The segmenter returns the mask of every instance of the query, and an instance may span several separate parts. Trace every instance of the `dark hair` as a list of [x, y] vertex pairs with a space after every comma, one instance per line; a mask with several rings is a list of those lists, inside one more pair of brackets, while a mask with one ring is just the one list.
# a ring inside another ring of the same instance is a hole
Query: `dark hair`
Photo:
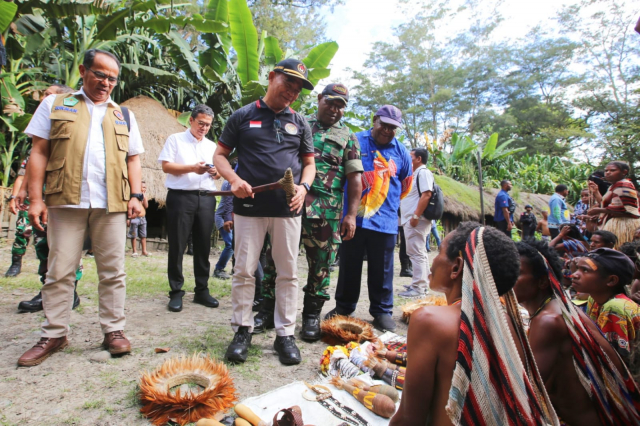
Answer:
[[[519, 275], [520, 262], [520, 258], [514, 242], [502, 232], [492, 227], [484, 227], [485, 249], [489, 264], [490, 269], [499, 295], [503, 295], [513, 288]], [[468, 238], [474, 229], [483, 226], [476, 222], [462, 222], [449, 238], [446, 254], [450, 260], [454, 260], [465, 249]]]
[[619, 251], [626, 255], [635, 263], [638, 259], [638, 253], [640, 250], [640, 241], [634, 241], [632, 242], [628, 242], [623, 244], [619, 247]]
[[600, 170], [596, 170], [589, 176], [588, 180], [593, 182], [597, 184], [599, 193], [602, 195], [605, 195], [612, 183], [607, 182], [604, 178], [604, 171]]
[[629, 174], [630, 170], [630, 167], [628, 163], [623, 161], [612, 161], [607, 164], [608, 165], [613, 165], [617, 168], [624, 172], [625, 170], [627, 173], [625, 176]]
[[511, 181], [508, 180], [503, 180], [500, 182], [500, 186], [501, 188], [507, 183]]
[[419, 157], [422, 163], [425, 164], [428, 162], [429, 155], [427, 150], [423, 148], [414, 148], [410, 151], [413, 152], [416, 157]]
[[567, 186], [563, 184], [560, 184], [555, 187], [555, 192], [558, 193], [562, 192], [568, 189], [568, 187]]
[[618, 240], [617, 236], [613, 233], [609, 231], [602, 230], [598, 230], [593, 233], [592, 236], [595, 235], [599, 235], [602, 239], [604, 243], [611, 246], [610, 248], [612, 248], [617, 244]]
[[209, 116], [213, 118], [214, 117], [214, 113], [212, 109], [208, 106], [203, 104], [198, 104], [193, 110], [191, 114], [191, 116], [194, 120], [199, 114], [203, 114]]
[[580, 192], [581, 194], [586, 191], [589, 192], [589, 189], [587, 188], [583, 188]]
[[52, 85], [51, 83], [51, 87], [56, 87], [57, 89], [57, 94], [60, 94], [73, 93], [75, 90], [70, 87], [66, 85], [57, 83], [53, 83]]
[[569, 227], [570, 229], [568, 236], [572, 238], [576, 239], [580, 241], [585, 241], [584, 238], [579, 229], [575, 224], [570, 224], [568, 225], [564, 225], [561, 227]]
[[536, 280], [546, 276], [546, 267], [541, 255], [546, 259], [553, 273], [558, 281], [562, 280], [563, 261], [556, 250], [552, 250], [545, 241], [529, 240], [525, 242], [517, 242], [516, 246], [520, 255], [528, 260], [532, 267], [533, 275]]
[[84, 55], [83, 64], [85, 68], [92, 68], [95, 58], [97, 54], [103, 54], [109, 57], [114, 60], [117, 64], [119, 71], [121, 68], [121, 64], [119, 59], [112, 53], [103, 50], [97, 49], [88, 49]]

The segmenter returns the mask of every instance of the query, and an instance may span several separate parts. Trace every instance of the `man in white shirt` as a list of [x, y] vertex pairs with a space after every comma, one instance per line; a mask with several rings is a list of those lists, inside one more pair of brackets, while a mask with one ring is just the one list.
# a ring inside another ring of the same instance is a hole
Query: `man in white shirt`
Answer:
[[205, 105], [197, 105], [189, 118], [190, 128], [184, 132], [171, 135], [167, 140], [158, 160], [162, 165], [163, 170], [167, 175], [165, 184], [168, 189], [166, 205], [169, 250], [168, 255], [168, 278], [171, 289], [168, 310], [179, 313], [182, 309], [182, 298], [185, 293], [182, 289], [184, 278], [182, 270], [183, 256], [189, 236], [192, 232], [195, 285], [195, 294], [193, 302], [212, 308], [219, 306], [218, 301], [209, 294], [208, 283], [210, 268], [209, 256], [210, 252], [211, 236], [215, 220], [216, 198], [207, 194], [216, 190], [214, 179], [219, 178], [216, 169], [212, 165], [216, 144], [204, 136], [209, 132], [214, 116], [213, 110]]
[[[134, 114], [122, 109], [109, 97], [118, 80], [120, 62], [113, 54], [95, 49], [86, 52], [79, 70], [83, 80], [83, 88], [78, 92], [47, 97], [39, 106], [25, 132], [33, 138], [33, 145], [28, 170], [29, 218], [35, 229], [44, 230], [43, 225], [48, 224], [48, 243], [50, 248], [47, 277], [42, 290], [43, 307], [46, 319], [42, 327], [42, 339], [19, 359], [18, 366], [36, 366], [53, 353], [66, 347], [76, 270], [80, 260], [84, 240], [88, 234], [92, 239], [99, 280], [99, 314], [102, 331], [105, 336], [102, 346], [112, 354], [130, 353], [131, 347], [123, 332], [125, 324], [124, 305], [126, 293], [125, 285], [124, 256], [126, 237], [126, 218], [135, 218], [141, 212], [141, 165], [139, 156], [144, 150]], [[46, 200], [42, 201], [44, 184]]]
[[409, 193], [401, 202], [401, 224], [403, 228], [406, 241], [406, 251], [413, 265], [413, 271], [412, 282], [406, 291], [399, 293], [399, 296], [409, 298], [420, 297], [426, 294], [428, 290], [428, 277], [430, 272], [428, 255], [426, 249], [426, 241], [431, 229], [431, 222], [422, 215], [428, 205], [433, 192], [434, 180], [433, 174], [426, 166], [428, 159], [428, 151], [422, 148], [416, 148], [410, 152], [413, 170], [413, 186]]

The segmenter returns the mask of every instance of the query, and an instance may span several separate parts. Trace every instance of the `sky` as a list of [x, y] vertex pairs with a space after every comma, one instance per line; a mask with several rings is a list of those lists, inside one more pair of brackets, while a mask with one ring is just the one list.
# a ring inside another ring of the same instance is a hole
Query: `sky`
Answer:
[[[357, 70], [361, 70], [375, 41], [393, 41], [394, 28], [401, 24], [410, 20], [417, 12], [417, 7], [401, 5], [399, 0], [344, 0], [344, 5], [335, 7], [333, 13], [328, 10], [324, 11], [327, 24], [326, 39], [338, 41], [339, 49], [332, 62], [331, 80], [340, 81], [348, 85], [351, 83], [349, 68]], [[496, 31], [496, 37], [505, 39], [522, 37], [533, 27], [539, 23], [549, 22], [563, 5], [575, 4], [579, 0], [539, 0], [535, 1], [505, 0], [499, 9], [504, 20]], [[451, 31], [463, 31], [464, 22], [458, 20], [451, 25]], [[485, 0], [486, 3], [494, 3], [490, 0]]]

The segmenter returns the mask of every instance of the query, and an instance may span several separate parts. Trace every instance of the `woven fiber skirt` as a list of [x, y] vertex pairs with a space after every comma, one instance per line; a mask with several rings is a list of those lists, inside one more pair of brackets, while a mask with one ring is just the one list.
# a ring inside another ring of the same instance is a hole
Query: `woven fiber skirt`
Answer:
[[618, 242], [614, 248], [617, 249], [624, 243], [633, 241], [635, 232], [640, 226], [640, 218], [635, 218], [615, 217], [610, 219], [603, 225], [601, 229], [614, 233], [618, 237]]

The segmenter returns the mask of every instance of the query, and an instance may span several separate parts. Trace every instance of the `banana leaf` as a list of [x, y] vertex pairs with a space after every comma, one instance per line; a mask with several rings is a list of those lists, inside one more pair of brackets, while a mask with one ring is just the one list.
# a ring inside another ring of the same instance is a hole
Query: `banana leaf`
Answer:
[[339, 48], [338, 43], [333, 41], [320, 44], [313, 48], [306, 57], [302, 61], [308, 69], [323, 68], [327, 68], [335, 55]]
[[0, 33], [4, 33], [11, 23], [16, 14], [18, 7], [15, 3], [11, 2], [2, 1], [0, 4]]
[[265, 64], [270, 65], [274, 65], [281, 61], [283, 57], [284, 53], [279, 46], [278, 40], [273, 36], [269, 36], [265, 38]]
[[237, 54], [237, 72], [240, 79], [243, 84], [259, 80], [258, 36], [257, 31], [253, 23], [253, 18], [250, 10], [245, 0], [229, 0], [229, 14], [232, 44]]

